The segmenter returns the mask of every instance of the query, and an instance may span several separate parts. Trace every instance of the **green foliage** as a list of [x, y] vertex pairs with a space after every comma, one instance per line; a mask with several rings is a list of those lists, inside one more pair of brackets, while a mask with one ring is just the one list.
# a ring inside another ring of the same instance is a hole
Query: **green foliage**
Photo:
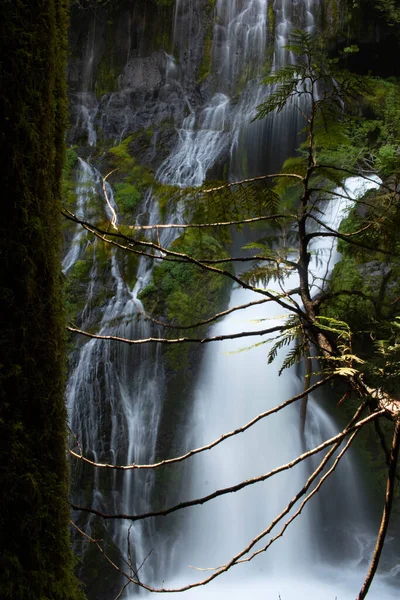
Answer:
[[[115, 192], [115, 200], [119, 210], [123, 216], [125, 224], [127, 224], [134, 219], [135, 211], [139, 204], [144, 198], [146, 191], [155, 184], [153, 173], [145, 167], [139, 164], [130, 152], [130, 146], [143, 131], [126, 137], [118, 146], [109, 149], [107, 153], [107, 159], [109, 167], [112, 172], [108, 180], [113, 184]], [[145, 131], [147, 139], [152, 138], [152, 130]]]
[[378, 9], [384, 14], [388, 21], [392, 25], [400, 23], [400, 8], [397, 4], [396, 0], [376, 0], [375, 4]]
[[[285, 48], [297, 58], [292, 64], [288, 64], [265, 78], [264, 83], [269, 85], [271, 92], [264, 103], [259, 105], [256, 119], [264, 118], [272, 112], [281, 113], [288, 105], [297, 107], [304, 118], [304, 129], [301, 133], [306, 134], [306, 140], [301, 144], [298, 157], [289, 159], [284, 168], [285, 172], [291, 168], [294, 172], [304, 176], [308, 167], [317, 161], [321, 164], [329, 163], [336, 166], [349, 168], [355, 164], [358, 158], [364, 154], [364, 149], [355, 146], [353, 133], [349, 124], [349, 119], [344, 111], [344, 105], [348, 110], [359, 105], [360, 97], [368, 92], [369, 79], [359, 76], [339, 67], [339, 59], [329, 57], [323, 40], [300, 30], [295, 30]], [[277, 191], [282, 192], [296, 184], [292, 181], [281, 180]], [[315, 182], [323, 176], [331, 181], [335, 178], [331, 169], [324, 172], [320, 170]], [[358, 50], [354, 45], [344, 49], [349, 53]], [[336, 174], [337, 179], [343, 178], [343, 175]]]
[[130, 135], [122, 141], [119, 145], [109, 149], [109, 153], [114, 160], [117, 164], [117, 168], [125, 171], [130, 169], [130, 167], [134, 165], [134, 161], [133, 157], [129, 154], [129, 144], [134, 140], [134, 135]]
[[400, 163], [398, 151], [400, 136], [400, 83], [396, 80], [388, 80], [364, 78], [367, 89], [366, 93], [359, 99], [357, 107], [348, 107], [349, 112], [342, 120], [342, 139], [338, 139], [336, 144], [325, 144], [318, 155], [321, 163], [328, 162], [338, 167], [348, 168], [375, 169], [383, 176], [398, 175], [400, 171]]
[[123, 214], [132, 214], [136, 208], [138, 204], [142, 198], [141, 192], [136, 185], [129, 183], [125, 182], [115, 183], [114, 189], [115, 191], [115, 200], [118, 206], [119, 211]]
[[315, 105], [320, 122], [318, 129], [326, 130], [327, 121], [331, 127], [333, 122], [332, 117], [342, 114], [342, 102], [350, 100], [362, 92], [365, 88], [364, 80], [356, 75], [338, 68], [338, 60], [329, 58], [326, 49], [322, 40], [302, 30], [294, 30], [285, 48], [296, 56], [296, 62], [285, 66], [265, 78], [264, 83], [272, 86], [272, 92], [264, 103], [259, 104], [257, 118], [262, 118], [274, 111], [278, 113], [282, 111], [288, 103], [293, 103], [298, 107], [303, 97], [308, 97], [316, 92], [315, 87], [324, 90], [321, 98], [315, 101]]
[[[185, 261], [181, 262], [175, 260], [170, 262], [165, 261], [155, 267], [153, 271], [151, 283], [141, 292], [140, 296], [146, 311], [161, 316], [174, 325], [185, 326], [206, 319], [220, 308], [226, 296], [229, 285], [225, 277], [202, 269]], [[193, 230], [188, 230], [173, 242], [171, 250], [181, 253], [185, 253], [194, 258], [205, 258], [209, 259], [228, 258], [228, 255], [218, 241], [209, 235], [202, 234]], [[181, 346], [168, 347], [167, 358], [172, 368], [184, 368], [187, 350]], [[204, 333], [204, 328], [196, 328], [194, 336], [198, 337]]]

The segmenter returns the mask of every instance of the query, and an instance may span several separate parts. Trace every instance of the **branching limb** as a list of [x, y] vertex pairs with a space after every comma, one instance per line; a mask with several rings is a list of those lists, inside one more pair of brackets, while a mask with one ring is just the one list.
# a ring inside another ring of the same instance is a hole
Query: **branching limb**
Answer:
[[[133, 239], [120, 233], [114, 233], [105, 231], [89, 223], [74, 217], [75, 222], [79, 223], [88, 231], [103, 241], [110, 244], [131, 252], [131, 245], [136, 246], [142, 246], [156, 251], [158, 255], [144, 254], [150, 258], [155, 259], [163, 257], [163, 260], [181, 260], [186, 263], [195, 265], [204, 270], [210, 271], [230, 279], [244, 289], [250, 290], [265, 296], [273, 300], [283, 308], [289, 311], [298, 313], [298, 309], [282, 300], [279, 295], [277, 296], [267, 290], [262, 289], [249, 284], [227, 270], [217, 268], [210, 265], [186, 254], [173, 251], [153, 242]], [[127, 246], [120, 244], [112, 239], [108, 239], [108, 236], [120, 238], [128, 242]], [[137, 250], [133, 251], [138, 254]], [[305, 316], [303, 312], [301, 316]]]
[[[276, 221], [283, 219], [292, 219], [296, 216], [292, 214], [273, 214], [275, 215], [261, 216], [244, 219], [220, 222], [201, 223], [175, 224], [136, 225], [129, 225], [128, 228], [134, 231], [145, 231], [169, 229], [176, 229], [180, 230], [191, 229], [201, 229], [206, 228], [206, 229], [222, 227], [229, 227], [239, 225], [246, 225], [259, 222]], [[69, 217], [64, 212], [64, 216]]]
[[140, 583], [130, 576], [125, 573], [107, 554], [101, 545], [99, 540], [94, 539], [88, 534], [81, 529], [70, 519], [70, 523], [78, 532], [78, 533], [90, 543], [94, 544], [109, 564], [119, 572], [123, 576], [127, 578], [129, 582], [136, 583]]
[[76, 453], [72, 450], [69, 451], [71, 455], [95, 467], [119, 470], [142, 469], [150, 469], [181, 462], [192, 456], [213, 448], [229, 438], [244, 432], [263, 419], [273, 414], [278, 412], [296, 401], [304, 397], [304, 395], [311, 393], [328, 382], [333, 379], [333, 374], [312, 385], [302, 392], [279, 405], [260, 414], [243, 426], [232, 431], [224, 434], [219, 438], [208, 444], [202, 447], [192, 450], [181, 456], [170, 459], [163, 460], [156, 463], [151, 464], [113, 465], [93, 462], [81, 454]]
[[358, 597], [357, 600], [364, 600], [367, 594], [377, 569], [384, 544], [390, 519], [394, 495], [396, 470], [400, 444], [400, 418], [398, 418], [395, 425], [390, 457], [384, 508], [380, 527], [371, 563], [370, 568]]
[[246, 304], [234, 306], [234, 307], [221, 312], [215, 314], [211, 317], [202, 321], [188, 325], [176, 325], [169, 323], [156, 319], [149, 314], [142, 310], [138, 310], [139, 314], [146, 320], [150, 320], [154, 324], [161, 326], [165, 328], [170, 328], [176, 330], [185, 330], [197, 328], [211, 323], [236, 311], [248, 308], [254, 306], [270, 302], [273, 300], [269, 299], [261, 299], [261, 300], [250, 302]]
[[314, 215], [309, 215], [310, 219], [311, 218], [325, 228], [327, 231], [314, 232], [307, 235], [307, 239], [310, 240], [314, 238], [331, 237], [337, 238], [342, 240], [354, 246], [391, 256], [395, 256], [394, 255], [393, 251], [377, 247], [370, 246], [361, 242], [352, 239], [351, 234], [344, 234], [337, 231], [331, 228]]
[[[376, 184], [376, 180], [374, 177], [370, 177], [364, 173], [359, 170], [354, 170], [336, 166], [332, 165], [322, 164], [318, 163], [318, 164], [314, 166], [314, 169], [328, 169], [342, 172], [354, 177], [360, 177], [367, 181], [371, 182]], [[382, 182], [379, 184], [380, 188], [385, 189], [389, 192], [393, 193], [393, 189], [387, 185]], [[373, 172], [372, 175], [376, 175]]]
[[[241, 558], [253, 548], [256, 543], [270, 531], [274, 525], [270, 525], [267, 529], [252, 540], [248, 546], [233, 557], [227, 564], [220, 567], [211, 575], [205, 579], [179, 588], [155, 588], [147, 585], [135, 579], [115, 566], [120, 573], [131, 582], [149, 591], [160, 593], [182, 592], [197, 587], [205, 585], [237, 564], [250, 560], [259, 553], [266, 550], [279, 535], [274, 537], [264, 549], [259, 550], [252, 556], [245, 559]], [[317, 491], [321, 487], [322, 483], [333, 471], [351, 443], [359, 429], [356, 429], [345, 447], [337, 458], [332, 466], [319, 483], [315, 489], [303, 502], [297, 512], [299, 515], [304, 505]], [[308, 480], [303, 489], [296, 496], [300, 496], [305, 494], [304, 488], [308, 489], [312, 482], [325, 465], [327, 461], [336, 449], [340, 442], [339, 440], [332, 449], [327, 454], [323, 460]], [[99, 549], [108, 562], [112, 565], [114, 564], [104, 551], [97, 541], [91, 538], [74, 524], [80, 533], [96, 544]], [[274, 520], [277, 522], [287, 513], [286, 509]], [[295, 515], [284, 525], [284, 531], [295, 517], [295, 516]], [[287, 508], [288, 511], [293, 505], [294, 498]], [[360, 414], [362, 407], [355, 413]], [[347, 429], [347, 433], [351, 430]]]
[[191, 338], [185, 337], [172, 339], [152, 337], [139, 339], [135, 340], [112, 335], [108, 335], [94, 334], [68, 325], [66, 329], [72, 333], [76, 333], [92, 339], [121, 342], [130, 345], [141, 345], [150, 343], [161, 344], [202, 343], [203, 344], [213, 342], [246, 337], [259, 336], [274, 333], [280, 333], [292, 327], [291, 325], [281, 325], [262, 330], [241, 332], [234, 334], [221, 335], [212, 337], [196, 338]]
[[284, 178], [292, 178], [303, 182], [303, 176], [297, 174], [278, 173], [272, 174], [255, 177], [233, 182], [228, 182], [219, 186], [212, 188], [207, 189], [202, 191], [202, 193], [210, 193], [231, 187], [242, 185], [249, 183], [271, 179]]
[[[284, 533], [289, 526], [301, 513], [304, 507], [308, 502], [320, 489], [322, 485], [331, 474], [333, 473], [341, 459], [348, 450], [359, 430], [356, 430], [351, 436], [342, 450], [338, 455], [334, 462], [327, 472], [322, 477], [315, 488], [306, 496], [297, 510], [284, 525], [279, 533], [269, 540], [268, 544], [255, 552], [249, 557], [236, 561], [239, 563], [252, 561], [251, 560], [261, 553], [267, 551], [270, 546], [278, 539], [283, 536]], [[311, 477], [314, 482], [315, 477], [319, 474], [329, 459], [339, 446], [337, 443], [327, 454], [324, 459], [310, 477], [303, 489], [298, 493], [279, 516], [279, 520], [285, 516], [296, 501], [309, 489], [309, 484]]]
[[117, 595], [114, 600], [120, 600], [125, 591], [128, 587], [130, 585], [133, 583], [132, 581], [128, 580], [121, 589], [119, 593]]
[[341, 441], [344, 437], [385, 414], [385, 410], [381, 409], [365, 418], [331, 438], [325, 441], [318, 446], [306, 452], [289, 462], [274, 469], [263, 475], [243, 481], [236, 485], [220, 489], [206, 496], [189, 501], [184, 502], [162, 510], [134, 515], [122, 514], [114, 514], [104, 513], [89, 507], [82, 507], [72, 504], [71, 505], [73, 509], [89, 513], [94, 514], [105, 519], [125, 519], [133, 521], [141, 520], [158, 516], [165, 516], [182, 509], [206, 503], [220, 496], [237, 492], [247, 487], [264, 481], [283, 471], [288, 470], [308, 458], [318, 453], [325, 448]]

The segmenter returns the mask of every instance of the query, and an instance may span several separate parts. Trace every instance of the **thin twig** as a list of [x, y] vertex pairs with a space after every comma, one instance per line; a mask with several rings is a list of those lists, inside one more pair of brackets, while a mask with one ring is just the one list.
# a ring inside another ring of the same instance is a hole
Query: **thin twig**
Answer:
[[294, 178], [303, 181], [303, 176], [296, 174], [279, 173], [275, 174], [272, 174], [260, 176], [252, 178], [244, 179], [240, 181], [228, 182], [219, 186], [207, 189], [202, 191], [202, 193], [209, 193], [217, 191], [231, 187], [237, 186], [249, 183], [271, 179], [282, 178]]

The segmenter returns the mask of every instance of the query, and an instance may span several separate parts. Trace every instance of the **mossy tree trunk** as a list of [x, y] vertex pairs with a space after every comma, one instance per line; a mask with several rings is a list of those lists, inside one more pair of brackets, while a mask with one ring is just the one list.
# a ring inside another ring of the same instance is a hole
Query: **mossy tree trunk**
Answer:
[[73, 560], [69, 539], [68, 468], [66, 458], [66, 414], [64, 400], [65, 341], [61, 289], [60, 254], [60, 181], [64, 150], [64, 134], [67, 121], [65, 79], [66, 38], [68, 9], [68, 0], [0, 0], [0, 165], [1, 177], [0, 260], [0, 598], [16, 600], [75, 600], [83, 596], [73, 572]]

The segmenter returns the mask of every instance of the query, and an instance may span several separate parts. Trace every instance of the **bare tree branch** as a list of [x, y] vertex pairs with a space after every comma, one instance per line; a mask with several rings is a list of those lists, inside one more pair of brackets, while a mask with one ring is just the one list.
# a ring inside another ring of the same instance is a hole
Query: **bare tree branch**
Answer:
[[301, 181], [303, 180], [303, 176], [296, 174], [276, 173], [278, 174], [272, 174], [255, 177], [233, 182], [228, 182], [219, 186], [207, 189], [202, 191], [202, 193], [209, 193], [224, 189], [249, 183], [271, 179], [284, 178], [292, 178], [297, 179]]
[[196, 338], [189, 338], [185, 337], [172, 339], [152, 337], [133, 340], [112, 335], [108, 335], [94, 334], [71, 326], [67, 326], [67, 330], [73, 333], [77, 333], [90, 338], [109, 341], [115, 341], [131, 345], [141, 345], [150, 343], [163, 344], [201, 343], [201, 344], [232, 339], [265, 335], [267, 334], [281, 332], [291, 328], [291, 325], [281, 325], [262, 330], [241, 332], [234, 334], [221, 335], [212, 337]]
[[384, 508], [380, 527], [371, 563], [370, 568], [359, 594], [356, 600], [364, 600], [367, 594], [377, 569], [385, 540], [390, 519], [394, 495], [396, 470], [400, 444], [400, 417], [396, 422], [393, 436], [387, 482]]
[[313, 232], [307, 235], [308, 241], [316, 237], [333, 237], [344, 241], [354, 246], [391, 256], [398, 256], [392, 252], [394, 251], [387, 250], [382, 248], [370, 246], [361, 242], [352, 239], [350, 235], [341, 233], [331, 228], [325, 224], [319, 219], [314, 215], [309, 215], [310, 219], [311, 218], [322, 226], [328, 230], [325, 232], [321, 231], [317, 232]]
[[[322, 477], [315, 488], [308, 494], [296, 511], [284, 525], [280, 532], [271, 539], [266, 546], [258, 550], [248, 557], [237, 561], [237, 563], [248, 562], [261, 553], [267, 551], [270, 546], [279, 538], [282, 537], [288, 527], [301, 513], [304, 507], [307, 503], [320, 489], [322, 485], [326, 480], [335, 470], [341, 459], [348, 450], [359, 430], [356, 430], [351, 436], [342, 450], [338, 455], [334, 462], [327, 472]], [[279, 516], [279, 521], [289, 511], [297, 500], [309, 489], [309, 485], [321, 471], [332, 455], [337, 449], [340, 444], [336, 444], [325, 457], [306, 483], [302, 490], [298, 493]]]
[[73, 450], [69, 450], [71, 455], [95, 467], [120, 470], [141, 469], [148, 469], [155, 468], [183, 461], [196, 454], [209, 450], [218, 445], [227, 439], [247, 430], [263, 419], [281, 410], [286, 407], [322, 386], [335, 377], [331, 375], [307, 388], [297, 395], [287, 400], [281, 404], [258, 415], [243, 426], [232, 431], [224, 434], [219, 438], [208, 444], [199, 448], [191, 450], [184, 455], [170, 459], [167, 459], [151, 464], [112, 465], [104, 463], [99, 463], [92, 461], [80, 454], [75, 453]]
[[198, 498], [194, 500], [183, 502], [174, 506], [158, 511], [153, 511], [136, 515], [104, 513], [89, 507], [81, 507], [71, 503], [73, 509], [97, 515], [105, 519], [125, 519], [133, 521], [141, 520], [158, 516], [164, 516], [185, 508], [203, 504], [223, 495], [237, 492], [249, 486], [262, 482], [283, 471], [290, 469], [299, 463], [319, 452], [325, 448], [341, 440], [350, 433], [362, 427], [373, 420], [382, 416], [385, 414], [385, 410], [381, 409], [372, 414], [346, 429], [335, 436], [325, 441], [318, 446], [306, 452], [292, 460], [292, 461], [274, 469], [263, 475], [243, 481], [236, 485], [220, 489], [206, 496]]
[[220, 227], [229, 227], [239, 225], [244, 225], [266, 221], [271, 221], [283, 219], [291, 219], [295, 218], [295, 214], [276, 214], [272, 215], [262, 216], [244, 219], [221, 222], [198, 223], [176, 224], [133, 225], [129, 225], [128, 228], [135, 231], [145, 231], [169, 229], [176, 229], [180, 230], [189, 229], [215, 228]]
[[[333, 471], [353, 440], [360, 427], [357, 427], [348, 441], [345, 447], [338, 456], [330, 469], [322, 478], [314, 490], [310, 493], [296, 512], [285, 524], [282, 532], [269, 541], [266, 547], [256, 552], [252, 556], [242, 559], [260, 539], [269, 533], [275, 525], [292, 507], [297, 500], [293, 499], [282, 513], [271, 523], [267, 529], [262, 532], [251, 541], [249, 545], [233, 557], [230, 562], [218, 568], [212, 575], [205, 579], [179, 588], [157, 588], [151, 587], [135, 579], [123, 572], [117, 567], [118, 571], [133, 583], [150, 591], [160, 593], [182, 592], [200, 586], [205, 585], [237, 564], [251, 560], [262, 551], [266, 551], [271, 544], [278, 538], [289, 525], [301, 512], [305, 504], [320, 488], [322, 484]], [[327, 454], [314, 472], [309, 478], [300, 492], [294, 497], [299, 499], [307, 490], [315, 478], [323, 468], [341, 442], [344, 435]], [[364, 406], [360, 406], [351, 422], [352, 424], [363, 409]], [[108, 561], [113, 564], [102, 548], [99, 549]], [[89, 537], [89, 536], [77, 528], [83, 536]], [[92, 539], [96, 544], [99, 548], [98, 542]], [[349, 426], [346, 433], [351, 431]], [[354, 424], [361, 426], [361, 422]]]
[[[207, 259], [205, 263], [185, 253], [178, 253], [152, 242], [140, 240], [136, 240], [120, 233], [107, 232], [93, 225], [75, 217], [71, 219], [80, 224], [88, 231], [103, 241], [110, 244], [128, 251], [132, 251], [136, 254], [140, 254], [150, 258], [155, 259], [162, 257], [163, 260], [179, 259], [186, 263], [195, 265], [202, 269], [224, 276], [238, 284], [241, 288], [250, 290], [265, 296], [273, 300], [283, 308], [291, 312], [299, 313], [299, 309], [282, 301], [280, 296], [276, 296], [267, 290], [253, 286], [242, 280], [229, 271], [217, 268], [207, 264]], [[155, 255], [139, 252], [131, 248], [131, 244], [150, 248], [159, 252], [159, 255]], [[128, 242], [128, 246], [124, 246], [105, 236], [120, 237]], [[300, 311], [303, 317], [307, 317]], [[263, 261], [267, 257], [262, 257]], [[217, 262], [224, 262], [223, 260]]]
[[143, 316], [144, 319], [149, 320], [153, 323], [160, 326], [177, 330], [183, 330], [192, 329], [206, 325], [212, 323], [220, 318], [239, 310], [242, 310], [254, 306], [270, 302], [273, 301], [270, 299], [263, 299], [251, 302], [242, 305], [238, 305], [224, 311], [215, 314], [211, 317], [202, 321], [188, 325], [175, 325], [171, 323], [166, 323], [163, 321], [156, 319], [146, 312], [138, 309], [139, 314]]
[[[366, 181], [372, 182], [372, 183], [376, 184], [376, 179], [370, 177], [360, 170], [355, 170], [349, 169], [342, 167], [338, 167], [333, 165], [321, 164], [319, 163], [315, 165], [314, 164], [313, 169], [328, 169], [343, 172], [355, 177], [360, 177]], [[394, 190], [387, 185], [383, 183], [380, 183], [380, 187], [392, 193]], [[372, 175], [376, 175], [375, 171]]]

